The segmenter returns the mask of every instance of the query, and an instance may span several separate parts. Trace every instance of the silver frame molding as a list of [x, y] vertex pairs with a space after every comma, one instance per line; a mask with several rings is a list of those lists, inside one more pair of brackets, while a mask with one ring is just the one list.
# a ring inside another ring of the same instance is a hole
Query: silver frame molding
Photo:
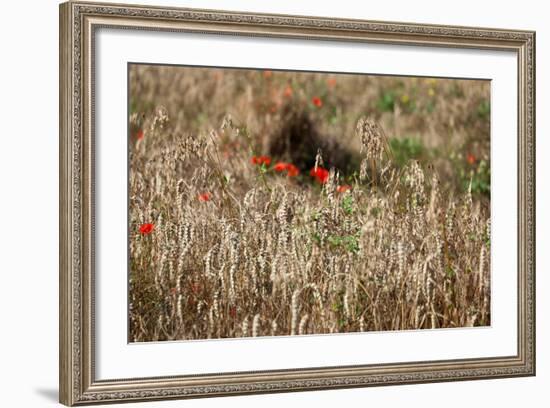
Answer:
[[[535, 375], [535, 32], [525, 31], [295, 16], [240, 13], [236, 12], [77, 2], [60, 4], [60, 296], [60, 402], [69, 406], [94, 403], [121, 402], [324, 389], [525, 376]], [[93, 222], [94, 206], [94, 137], [93, 50], [95, 29], [106, 26], [115, 28], [210, 33], [245, 36], [256, 36], [367, 42], [390, 44], [505, 50], [517, 53], [518, 69], [518, 262], [518, 349], [516, 355], [487, 358], [269, 371], [242, 373], [103, 380], [95, 380], [94, 323], [94, 226]]]

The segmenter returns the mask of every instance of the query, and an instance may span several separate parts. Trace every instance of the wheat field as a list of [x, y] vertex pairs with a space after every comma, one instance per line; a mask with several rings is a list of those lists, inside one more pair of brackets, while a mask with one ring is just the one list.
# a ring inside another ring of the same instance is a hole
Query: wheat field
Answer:
[[129, 68], [129, 322], [129, 340], [134, 342], [467, 327], [490, 325], [490, 84], [486, 81], [426, 78], [138, 65]]

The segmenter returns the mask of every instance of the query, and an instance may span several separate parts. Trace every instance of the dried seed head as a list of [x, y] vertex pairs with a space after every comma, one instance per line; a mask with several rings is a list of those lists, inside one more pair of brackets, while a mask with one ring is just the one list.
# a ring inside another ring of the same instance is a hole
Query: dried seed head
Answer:
[[310, 315], [306, 314], [300, 319], [299, 329], [298, 334], [302, 335], [306, 333], [306, 326]]
[[296, 289], [293, 293], [291, 303], [291, 329], [290, 334], [295, 336], [298, 323], [298, 310], [299, 304], [298, 306], [300, 291], [300, 289]]
[[362, 332], [366, 331], [365, 330], [365, 325], [364, 318], [362, 315], [359, 320], [359, 330]]
[[362, 116], [358, 121], [356, 127], [356, 133], [361, 142], [361, 153], [365, 153], [368, 159], [381, 160], [383, 151], [383, 133], [381, 127], [373, 120]]
[[260, 325], [260, 314], [256, 314], [253, 319], [252, 335], [253, 337], [257, 337], [259, 333]]
[[319, 148], [316, 155], [314, 169], [316, 172], [319, 166], [323, 166], [322, 150]]
[[169, 122], [169, 118], [167, 109], [163, 106], [158, 106], [155, 111], [155, 115], [153, 118], [151, 125], [151, 131], [153, 131], [157, 129], [164, 129], [166, 124]]
[[234, 129], [234, 125], [233, 122], [232, 117], [230, 114], [226, 114], [223, 119], [221, 127], [221, 130], [232, 129], [230, 130]]
[[422, 197], [424, 195], [425, 179], [424, 173], [418, 161], [412, 160], [407, 168], [405, 175], [405, 181], [408, 185], [418, 197]]
[[248, 337], [249, 335], [249, 325], [248, 316], [246, 316], [243, 320], [241, 327], [242, 331], [242, 337]]

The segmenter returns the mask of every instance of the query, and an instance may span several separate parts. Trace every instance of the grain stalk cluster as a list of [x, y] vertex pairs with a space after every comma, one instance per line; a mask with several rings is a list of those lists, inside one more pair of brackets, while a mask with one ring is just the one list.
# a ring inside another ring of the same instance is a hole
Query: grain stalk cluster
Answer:
[[[360, 171], [347, 192], [338, 192], [343, 176], [332, 167], [327, 182], [321, 185], [300, 183], [289, 178], [270, 174], [251, 164], [246, 148], [225, 159], [219, 135], [239, 140], [248, 138], [246, 127], [226, 116], [222, 127], [203, 134], [168, 137], [164, 125], [170, 121], [165, 110], [160, 109], [151, 120], [148, 137], [135, 142], [130, 152], [130, 335], [132, 341], [170, 340], [338, 333], [364, 331], [449, 328], [490, 324], [490, 229], [488, 209], [472, 197], [469, 191], [464, 194], [442, 194], [437, 173], [413, 160], [403, 167], [395, 166], [383, 130], [375, 121], [361, 116], [355, 131], [361, 147]], [[155, 228], [151, 234], [140, 234], [139, 226], [151, 222]], [[323, 166], [323, 151], [319, 150], [314, 167]]]

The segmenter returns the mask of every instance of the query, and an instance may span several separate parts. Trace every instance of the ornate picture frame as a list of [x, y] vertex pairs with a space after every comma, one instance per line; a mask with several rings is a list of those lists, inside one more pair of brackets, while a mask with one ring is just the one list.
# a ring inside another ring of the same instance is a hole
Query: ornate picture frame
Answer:
[[[124, 402], [325, 389], [526, 376], [535, 375], [535, 32], [525, 31], [338, 19], [129, 5], [71, 2], [60, 4], [60, 304], [60, 402], [69, 406], [95, 403]], [[517, 55], [517, 162], [517, 226], [517, 353], [503, 356], [378, 364], [365, 364], [309, 368], [171, 376], [100, 379], [96, 377], [95, 314], [95, 238], [95, 130], [94, 59], [96, 30], [106, 27], [112, 29], [211, 34], [250, 37], [296, 39], [406, 46], [426, 46], [452, 49], [501, 50]]]

